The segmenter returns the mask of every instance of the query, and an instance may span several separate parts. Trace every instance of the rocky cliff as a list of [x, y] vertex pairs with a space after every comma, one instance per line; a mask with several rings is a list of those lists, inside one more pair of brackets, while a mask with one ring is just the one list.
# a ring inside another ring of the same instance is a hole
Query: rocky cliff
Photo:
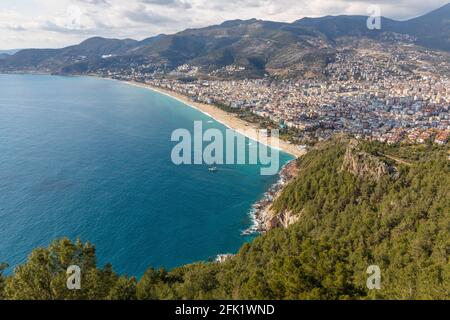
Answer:
[[283, 211], [280, 213], [275, 212], [272, 207], [268, 207], [262, 214], [262, 222], [263, 230], [268, 231], [280, 227], [287, 228], [291, 225], [299, 221], [301, 215], [296, 215], [291, 211]]
[[379, 158], [373, 155], [359, 149], [357, 140], [351, 140], [348, 145], [342, 166], [341, 171], [347, 171], [360, 178], [369, 180], [378, 181], [384, 177], [397, 178], [397, 168], [390, 166]]
[[277, 212], [272, 208], [272, 204], [280, 195], [286, 185], [291, 181], [298, 176], [299, 172], [297, 161], [291, 161], [280, 173], [281, 178], [280, 183], [276, 185], [275, 189], [268, 194], [264, 199], [255, 205], [256, 209], [255, 217], [257, 221], [257, 230], [260, 232], [265, 232], [278, 227], [282, 227], [286, 228], [292, 224], [296, 223], [299, 219], [299, 215], [294, 215], [292, 211], [281, 212]]
[[[360, 143], [356, 140], [344, 136], [335, 137], [335, 143], [343, 146], [345, 152], [338, 162], [338, 168], [340, 168], [340, 172], [348, 172], [364, 180], [377, 182], [384, 178], [393, 179], [398, 178], [398, 172], [397, 168], [386, 163], [382, 158], [364, 151], [360, 147]], [[275, 228], [287, 228], [291, 225], [296, 223], [301, 219], [303, 210], [301, 209], [295, 211], [291, 209], [283, 209], [275, 210], [272, 204], [276, 202], [282, 195], [285, 186], [299, 176], [300, 172], [297, 162], [293, 162], [282, 171], [285, 178], [285, 182], [279, 190], [271, 195], [270, 199], [266, 199], [266, 202], [257, 205], [256, 219], [258, 224], [257, 231], [265, 232]], [[316, 148], [319, 152], [323, 147], [319, 146]], [[311, 168], [306, 170], [315, 170]]]

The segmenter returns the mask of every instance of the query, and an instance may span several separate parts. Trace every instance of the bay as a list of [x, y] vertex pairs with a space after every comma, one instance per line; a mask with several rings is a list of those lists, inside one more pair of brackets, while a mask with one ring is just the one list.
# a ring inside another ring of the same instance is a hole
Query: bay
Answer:
[[[130, 86], [123, 83], [88, 77], [65, 77], [41, 75], [0, 75], [0, 261], [10, 264], [9, 273], [14, 266], [24, 262], [34, 248], [49, 245], [53, 240], [63, 237], [91, 242], [96, 246], [99, 265], [111, 262], [116, 272], [139, 276], [150, 266], [171, 268], [189, 263], [214, 259], [217, 254], [237, 252], [243, 243], [253, 238], [240, 235], [251, 223], [248, 213], [251, 207], [278, 178], [277, 176], [260, 176], [260, 165], [222, 165], [217, 173], [211, 173], [206, 165], [175, 166], [170, 157], [174, 143], [169, 140], [174, 129], [182, 128], [193, 130], [193, 121], [203, 121], [204, 128], [227, 129], [206, 115], [174, 99], [146, 89]], [[281, 153], [281, 165], [292, 159], [289, 155]]]

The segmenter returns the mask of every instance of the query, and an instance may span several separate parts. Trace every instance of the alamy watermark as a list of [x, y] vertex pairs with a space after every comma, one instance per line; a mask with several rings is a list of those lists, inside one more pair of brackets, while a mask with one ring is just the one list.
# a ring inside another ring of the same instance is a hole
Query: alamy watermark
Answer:
[[66, 13], [64, 19], [64, 26], [66, 29], [73, 30], [80, 30], [82, 27], [82, 15], [83, 15], [82, 11], [80, 7], [75, 5], [71, 5], [67, 7]]
[[66, 274], [68, 275], [68, 276], [66, 284], [68, 290], [80, 290], [81, 288], [81, 268], [76, 265], [72, 265], [67, 268]]
[[369, 16], [367, 20], [367, 28], [370, 30], [380, 30], [381, 28], [381, 9], [379, 5], [370, 5], [367, 9], [367, 14], [368, 12]]
[[367, 282], [366, 284], [368, 289], [371, 290], [380, 290], [381, 288], [381, 270], [379, 266], [375, 265], [372, 265], [368, 267], [366, 272], [370, 276], [367, 278]]
[[[270, 130], [256, 129], [249, 128], [240, 133], [230, 129], [225, 129], [225, 136], [222, 130], [211, 128], [204, 131], [202, 121], [195, 121], [194, 126], [193, 135], [188, 129], [178, 129], [173, 132], [171, 136], [171, 142], [178, 142], [173, 148], [171, 154], [171, 160], [176, 165], [200, 165], [204, 164], [212, 166], [225, 164], [230, 165], [243, 165], [247, 164], [254, 165], [261, 164], [260, 175], [274, 175], [278, 174], [280, 167], [279, 140], [279, 129]], [[260, 143], [247, 143], [245, 135], [251, 137]]]

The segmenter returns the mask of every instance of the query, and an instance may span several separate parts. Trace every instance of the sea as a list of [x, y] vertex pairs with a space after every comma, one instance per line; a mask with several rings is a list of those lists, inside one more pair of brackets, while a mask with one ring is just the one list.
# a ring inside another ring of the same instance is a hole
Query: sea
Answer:
[[[252, 205], [278, 180], [278, 176], [264, 176], [260, 174], [261, 165], [218, 165], [215, 173], [206, 165], [175, 165], [171, 159], [171, 152], [176, 143], [171, 141], [172, 131], [183, 128], [193, 132], [194, 121], [202, 121], [204, 129], [213, 128], [225, 131], [225, 126], [199, 111], [163, 94], [117, 81], [87, 77], [68, 77], [44, 75], [0, 75], [0, 262], [9, 263], [8, 274], [18, 265], [24, 263], [34, 248], [48, 246], [52, 241], [65, 237], [95, 244], [99, 268], [110, 262], [117, 273], [140, 277], [148, 267], [171, 269], [189, 263], [214, 260], [218, 254], [236, 253], [243, 244], [254, 239], [254, 235], [243, 236], [243, 232], [252, 224], [250, 214]], [[280, 166], [293, 159], [289, 154], [280, 153]], [[256, 147], [257, 143], [249, 140], [248, 145]]]

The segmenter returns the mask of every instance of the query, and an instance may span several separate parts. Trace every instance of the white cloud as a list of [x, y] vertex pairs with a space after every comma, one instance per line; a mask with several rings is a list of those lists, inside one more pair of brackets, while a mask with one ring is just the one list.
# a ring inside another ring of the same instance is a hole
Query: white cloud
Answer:
[[22, 0], [3, 0], [0, 4], [0, 49], [35, 47], [61, 47], [79, 42], [91, 36], [97, 36], [141, 39], [161, 33], [170, 33], [193, 27], [200, 27], [220, 23], [225, 20], [254, 18], [289, 22], [308, 16], [316, 16], [345, 14], [365, 14], [368, 6], [374, 4], [380, 4], [383, 16], [401, 19], [417, 16], [444, 5], [449, 0], [400, 0], [395, 2], [386, 0], [319, 0], [315, 1], [303, 0], [126, 0], [48, 0], [44, 1]]

